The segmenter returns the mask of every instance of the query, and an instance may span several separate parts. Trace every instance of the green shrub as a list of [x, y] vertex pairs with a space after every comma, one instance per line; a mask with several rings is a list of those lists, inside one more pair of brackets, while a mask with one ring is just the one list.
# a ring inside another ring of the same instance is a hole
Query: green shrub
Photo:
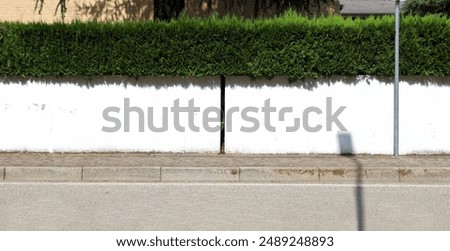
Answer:
[[450, 0], [408, 0], [403, 4], [402, 8], [403, 12], [407, 14], [419, 15], [436, 14], [441, 14], [450, 15]]
[[[287, 76], [291, 80], [303, 79], [309, 77], [340, 75], [365, 75], [392, 76], [394, 72], [394, 20], [392, 16], [351, 20], [336, 16], [310, 19], [300, 17], [293, 13], [289, 13], [283, 17], [271, 19], [244, 20], [234, 17], [219, 19], [214, 17], [207, 19], [183, 18], [169, 22], [84, 23], [78, 22], [67, 24], [42, 24], [0, 23], [0, 75], [13, 76], [86, 76], [102, 75], [161, 76], [247, 75], [253, 77], [262, 77]], [[401, 75], [414, 75], [439, 76], [450, 75], [450, 21], [447, 17], [433, 16], [418, 17], [408, 16], [403, 18], [401, 38]]]

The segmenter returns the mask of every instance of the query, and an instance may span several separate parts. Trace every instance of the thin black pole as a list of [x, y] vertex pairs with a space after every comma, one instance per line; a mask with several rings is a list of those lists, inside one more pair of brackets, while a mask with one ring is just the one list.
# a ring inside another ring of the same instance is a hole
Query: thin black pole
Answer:
[[221, 115], [220, 119], [221, 123], [220, 138], [220, 154], [225, 154], [225, 86], [226, 80], [225, 76], [221, 75], [220, 76], [220, 90], [221, 108], [220, 106], [221, 111]]

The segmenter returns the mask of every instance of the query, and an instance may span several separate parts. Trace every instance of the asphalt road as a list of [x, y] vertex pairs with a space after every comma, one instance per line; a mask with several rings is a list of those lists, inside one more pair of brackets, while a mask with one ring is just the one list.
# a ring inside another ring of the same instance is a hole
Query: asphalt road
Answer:
[[444, 185], [335, 185], [316, 184], [312, 185], [298, 184], [226, 184], [148, 183], [8, 183], [0, 183], [0, 230], [450, 230], [450, 185]]

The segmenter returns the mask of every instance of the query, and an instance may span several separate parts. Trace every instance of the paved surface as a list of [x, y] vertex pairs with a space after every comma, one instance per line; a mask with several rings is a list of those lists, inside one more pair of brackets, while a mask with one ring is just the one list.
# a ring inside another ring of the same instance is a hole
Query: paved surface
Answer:
[[362, 186], [348, 185], [262, 184], [231, 184], [163, 183], [17, 183], [1, 183], [0, 188], [0, 230], [359, 230], [450, 230], [450, 185], [366, 185]]
[[390, 156], [359, 155], [355, 156], [315, 155], [229, 155], [201, 154], [87, 153], [81, 154], [10, 153], [0, 153], [0, 230], [450, 230], [450, 155], [404, 156], [397, 159]]
[[355, 184], [370, 183], [429, 183], [450, 184], [450, 156], [403, 156], [397, 159], [389, 156], [358, 155], [354, 156], [318, 155], [228, 155], [176, 154], [48, 154], [26, 153], [1, 153], [0, 158], [0, 182], [31, 181], [103, 182], [251, 182], [256, 183], [260, 182], [295, 183], [351, 183]]
[[83, 167], [110, 166], [122, 167], [125, 166], [137, 166], [196, 167], [230, 167], [237, 166], [256, 167], [260, 166], [275, 167], [357, 167], [358, 163], [365, 167], [450, 167], [450, 155], [416, 155], [402, 156], [397, 159], [390, 156], [374, 155], [358, 155], [354, 158], [334, 155], [232, 155], [228, 154], [224, 155], [210, 154], [161, 154], [131, 153], [127, 154], [121, 153], [76, 153], [70, 154], [52, 153], [0, 153], [0, 166], [51, 166], [72, 167], [85, 166]]

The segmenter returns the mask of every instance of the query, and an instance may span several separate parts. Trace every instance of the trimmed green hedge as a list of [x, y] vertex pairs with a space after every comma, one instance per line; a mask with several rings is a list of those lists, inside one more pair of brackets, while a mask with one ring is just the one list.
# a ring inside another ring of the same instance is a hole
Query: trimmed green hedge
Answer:
[[402, 5], [402, 9], [404, 13], [409, 14], [425, 15], [430, 14], [439, 14], [450, 15], [450, 0], [408, 0]]
[[[246, 75], [254, 77], [288, 76], [292, 80], [303, 79], [309, 77], [340, 75], [362, 75], [391, 76], [394, 72], [394, 18], [390, 16], [355, 20], [336, 17], [309, 19], [289, 13], [282, 17], [273, 19], [245, 20], [233, 17], [220, 19], [214, 17], [207, 19], [183, 18], [169, 22], [99, 23], [46, 24], [40, 23], [29, 24], [9, 23], [0, 23], [0, 75], [13, 76], [90, 76], [98, 75], [165, 76]], [[450, 76], [450, 21], [447, 17], [433, 16], [418, 17], [408, 15], [402, 19], [401, 52], [401, 75]]]

